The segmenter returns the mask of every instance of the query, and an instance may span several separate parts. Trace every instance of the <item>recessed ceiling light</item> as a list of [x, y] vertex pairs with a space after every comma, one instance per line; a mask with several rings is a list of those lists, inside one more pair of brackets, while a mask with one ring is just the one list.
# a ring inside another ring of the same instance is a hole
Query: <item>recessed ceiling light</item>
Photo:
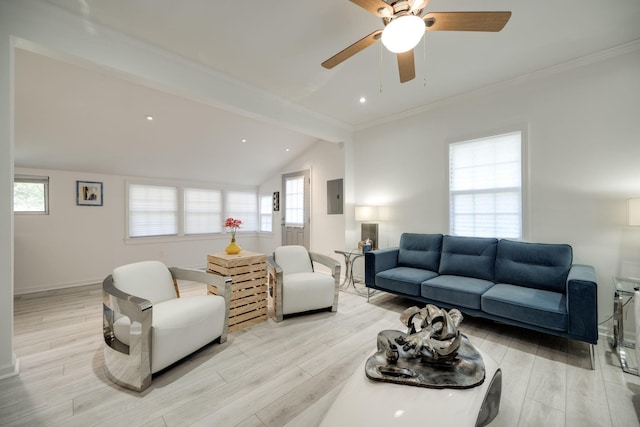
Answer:
[[285, 151], [288, 152], [291, 150], [288, 148], [286, 148]]
[[362, 104], [366, 102], [366, 98], [363, 96], [364, 97], [360, 97], [359, 102], [362, 103]]
[[153, 116], [149, 115], [147, 115], [146, 118], [146, 120], [151, 121], [153, 121], [154, 120]]
[[247, 139], [243, 138], [244, 139], [241, 139], [242, 144], [243, 143], [247, 142]]

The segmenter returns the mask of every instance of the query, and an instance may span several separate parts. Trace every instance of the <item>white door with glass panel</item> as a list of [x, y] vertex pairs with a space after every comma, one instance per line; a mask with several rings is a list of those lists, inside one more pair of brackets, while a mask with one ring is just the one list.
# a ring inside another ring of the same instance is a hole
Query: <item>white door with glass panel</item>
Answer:
[[282, 187], [283, 197], [281, 198], [282, 220], [282, 245], [300, 245], [309, 248], [310, 196], [310, 175], [309, 170], [282, 175]]

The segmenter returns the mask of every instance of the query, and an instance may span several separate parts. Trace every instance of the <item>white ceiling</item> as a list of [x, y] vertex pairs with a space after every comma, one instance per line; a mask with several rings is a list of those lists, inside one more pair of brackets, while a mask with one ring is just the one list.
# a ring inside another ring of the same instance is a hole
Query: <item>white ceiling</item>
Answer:
[[[311, 146], [317, 139], [279, 126], [232, 113], [124, 80], [111, 74], [66, 63], [23, 50], [16, 50], [15, 127], [15, 166], [90, 172], [129, 176], [175, 179], [255, 186], [279, 172], [279, 168]], [[151, 115], [154, 121], [147, 121], [146, 115]]]
[[[395, 57], [376, 44], [329, 71], [320, 66], [321, 62], [382, 25], [381, 20], [347, 0], [294, 1], [288, 0], [229, 2], [194, 0], [45, 0], [83, 18], [85, 25], [99, 31], [103, 25], [211, 68], [241, 82], [356, 129], [406, 111], [640, 39], [640, 1], [636, 0], [483, 0], [431, 0], [426, 11], [476, 11], [509, 10], [514, 14], [502, 33], [447, 32], [426, 32], [425, 42], [416, 49], [416, 80], [400, 85]], [[76, 170], [83, 160], [92, 164], [86, 170], [116, 174], [172, 177], [220, 181], [224, 176], [213, 171], [238, 161], [238, 152], [255, 153], [254, 160], [247, 160], [245, 166], [251, 171], [243, 184], [257, 185], [314, 142], [315, 138], [125, 81], [114, 76], [21, 51], [17, 53], [16, 120], [16, 164]], [[188, 160], [192, 167], [167, 171], [167, 158]], [[140, 119], [146, 110], [159, 117], [150, 124]], [[123, 146], [135, 153], [123, 157]], [[91, 160], [98, 157], [104, 163], [102, 167]], [[368, 99], [364, 105], [357, 102], [362, 95]], [[238, 144], [241, 138], [248, 138], [247, 146]]]

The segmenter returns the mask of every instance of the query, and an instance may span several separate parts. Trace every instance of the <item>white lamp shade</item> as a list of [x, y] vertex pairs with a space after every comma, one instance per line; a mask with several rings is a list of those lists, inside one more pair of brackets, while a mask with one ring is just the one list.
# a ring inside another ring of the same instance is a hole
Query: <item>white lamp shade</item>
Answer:
[[406, 15], [395, 19], [388, 24], [384, 29], [382, 35], [381, 40], [384, 46], [390, 51], [394, 53], [402, 53], [414, 48], [419, 43], [425, 32], [425, 24], [422, 18], [415, 15]]
[[640, 226], [640, 199], [629, 199], [627, 202], [627, 225], [632, 226]]
[[375, 221], [378, 219], [378, 207], [372, 206], [359, 206], [355, 208], [355, 220], [360, 222]]

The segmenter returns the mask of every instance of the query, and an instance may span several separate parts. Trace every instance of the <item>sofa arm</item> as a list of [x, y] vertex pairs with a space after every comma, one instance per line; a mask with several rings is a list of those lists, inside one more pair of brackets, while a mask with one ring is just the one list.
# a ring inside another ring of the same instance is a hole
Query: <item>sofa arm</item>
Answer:
[[177, 280], [184, 280], [209, 285], [216, 287], [218, 294], [224, 298], [227, 305], [229, 305], [231, 301], [232, 281], [231, 277], [214, 274], [200, 270], [174, 267], [169, 267], [173, 278]]
[[339, 286], [341, 264], [333, 258], [329, 256], [313, 252], [309, 252], [310, 257], [313, 262], [317, 262], [325, 266], [331, 270], [331, 275]]
[[283, 294], [282, 290], [283, 284], [283, 270], [277, 263], [275, 260], [275, 254], [268, 255], [268, 282], [269, 292], [273, 299], [273, 306], [276, 322], [279, 322], [283, 320]]
[[375, 286], [375, 276], [382, 271], [397, 267], [398, 260], [399, 248], [390, 248], [373, 251], [365, 252], [365, 284], [369, 287]]
[[575, 339], [581, 340], [593, 344], [597, 344], [598, 334], [598, 330], [597, 319], [598, 315], [597, 302], [597, 287], [595, 270], [592, 266], [575, 264], [571, 267], [566, 281], [568, 324], [568, 333]]

